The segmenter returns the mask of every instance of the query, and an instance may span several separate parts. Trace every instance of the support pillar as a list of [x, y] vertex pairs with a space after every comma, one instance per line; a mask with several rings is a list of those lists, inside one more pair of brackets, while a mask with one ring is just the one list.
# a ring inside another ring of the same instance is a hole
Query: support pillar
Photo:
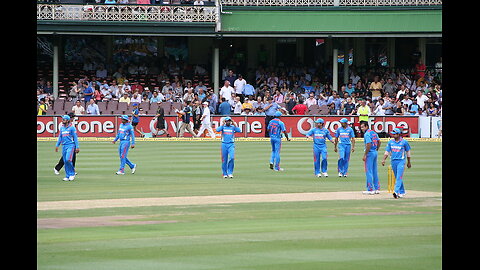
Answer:
[[334, 91], [338, 91], [338, 50], [339, 49], [335, 48], [333, 50], [333, 56], [332, 60], [333, 64], [332, 72], [333, 76], [332, 89]]
[[220, 65], [219, 54], [219, 50], [218, 43], [217, 45], [215, 41], [214, 44], [213, 52], [212, 67], [212, 90], [213, 88], [215, 94], [218, 96], [219, 91], [220, 73], [220, 68], [219, 63]]
[[395, 48], [396, 39], [395, 37], [391, 37], [387, 39], [387, 49], [388, 65], [390, 68], [394, 68], [396, 66], [395, 61], [395, 54], [396, 46]]
[[419, 50], [421, 54], [421, 56], [420, 58], [425, 65], [426, 65], [426, 38], [424, 37], [420, 37], [418, 40], [418, 44]]
[[53, 93], [54, 99], [58, 99], [59, 86], [58, 88], [59, 74], [59, 53], [58, 38], [54, 36], [53, 45], [53, 82], [52, 80], [53, 88]]
[[344, 74], [343, 78], [343, 82], [346, 84], [348, 83], [349, 75], [349, 55], [350, 45], [349, 38], [345, 38], [344, 51], [344, 70], [343, 74]]

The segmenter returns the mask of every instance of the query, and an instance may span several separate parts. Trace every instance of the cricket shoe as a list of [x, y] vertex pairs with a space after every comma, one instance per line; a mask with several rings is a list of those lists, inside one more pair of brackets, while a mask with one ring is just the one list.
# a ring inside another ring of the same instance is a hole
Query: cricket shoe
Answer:
[[119, 175], [123, 175], [126, 173], [119, 171], [117, 171], [116, 174]]
[[375, 190], [374, 193], [376, 194], [380, 194], [380, 191], [379, 190]]
[[396, 195], [400, 198], [404, 198], [405, 196], [405, 194], [398, 194]]
[[274, 169], [274, 171], [284, 171], [284, 168], [280, 168], [278, 169]]
[[54, 168], [54, 171], [55, 175], [59, 175], [59, 171]]
[[136, 163], [132, 169], [131, 173], [134, 174], [136, 170], [137, 165]]
[[362, 194], [367, 195], [374, 195], [375, 193], [375, 191], [363, 191]]
[[399, 197], [397, 193], [393, 192], [392, 194], [395, 199], [398, 199]]
[[269, 164], [270, 169], [274, 170], [272, 169], [274, 169], [274, 164], [272, 163]]
[[223, 178], [227, 178], [228, 176], [227, 175], [223, 175]]
[[75, 178], [75, 176], [71, 176], [67, 179], [69, 179], [69, 181], [73, 181]]
[[343, 176], [345, 179], [348, 175], [347, 174], [343, 174]]
[[320, 174], [316, 174], [316, 177], [321, 178], [322, 175]]
[[328, 175], [326, 172], [324, 173], [323, 174], [324, 177], [328, 177]]
[[338, 177], [343, 177], [343, 174], [339, 172], [338, 175]]
[[229, 178], [233, 178], [233, 175], [231, 174], [228, 175]]
[[64, 177], [66, 178], [63, 178], [63, 181], [70, 181], [68, 177]]

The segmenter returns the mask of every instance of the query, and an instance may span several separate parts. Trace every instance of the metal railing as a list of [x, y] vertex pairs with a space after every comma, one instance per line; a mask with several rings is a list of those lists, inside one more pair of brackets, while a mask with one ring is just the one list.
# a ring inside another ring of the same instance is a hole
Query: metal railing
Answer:
[[37, 4], [37, 20], [50, 20], [79, 21], [144, 21], [167, 22], [217, 22], [218, 16], [215, 6], [207, 6], [155, 5], [90, 5], [46, 4]]
[[223, 6], [353, 6], [420, 6], [425, 6], [442, 5], [442, 0], [219, 0]]

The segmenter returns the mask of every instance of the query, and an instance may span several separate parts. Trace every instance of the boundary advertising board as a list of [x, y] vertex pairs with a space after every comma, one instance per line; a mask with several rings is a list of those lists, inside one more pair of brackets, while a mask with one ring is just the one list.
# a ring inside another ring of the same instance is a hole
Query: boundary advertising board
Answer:
[[[84, 137], [114, 137], [121, 122], [117, 115], [86, 116], [86, 115], [75, 116], [73, 123], [77, 129], [78, 135]], [[314, 121], [319, 118], [324, 119], [326, 128], [334, 135], [335, 131], [340, 125], [339, 119], [347, 118], [350, 123], [353, 123], [354, 128], [358, 130], [358, 116], [305, 116], [283, 116], [281, 119], [285, 124], [287, 131], [291, 137], [304, 137], [309, 130], [314, 127]], [[372, 129], [377, 133], [384, 132], [389, 132], [394, 128], [398, 127], [404, 130], [409, 134], [418, 134], [418, 116], [378, 116], [376, 117], [370, 117], [369, 121]], [[242, 131], [237, 137], [265, 137], [265, 116], [248, 116], [232, 115], [231, 118], [235, 121]], [[37, 116], [37, 137], [54, 137], [58, 135], [59, 126], [61, 125], [61, 116]], [[176, 116], [165, 116], [165, 126], [168, 134], [173, 137], [177, 137], [177, 133], [183, 121]], [[155, 131], [156, 120], [151, 116], [141, 114], [139, 123], [137, 127], [145, 133], [151, 133]], [[211, 116], [212, 127], [214, 130], [221, 124], [225, 116]], [[185, 132], [184, 137], [193, 137], [187, 132]], [[218, 138], [221, 135], [216, 133]]]

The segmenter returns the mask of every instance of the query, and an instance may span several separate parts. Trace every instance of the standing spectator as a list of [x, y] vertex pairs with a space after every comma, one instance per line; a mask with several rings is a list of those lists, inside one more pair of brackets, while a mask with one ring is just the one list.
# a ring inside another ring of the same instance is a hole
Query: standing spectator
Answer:
[[425, 77], [426, 67], [426, 66], [420, 58], [415, 66], [415, 75], [419, 77], [419, 78], [423, 78]]
[[392, 102], [390, 98], [387, 97], [383, 100], [385, 101], [383, 107], [385, 115], [394, 115], [395, 113], [395, 106], [393, 102]]
[[72, 99], [72, 101], [75, 101], [80, 98], [81, 93], [81, 89], [76, 82], [72, 82], [73, 85], [70, 90], [69, 95]]
[[288, 93], [285, 95], [285, 99], [284, 101], [286, 105], [286, 108], [289, 114], [292, 115], [294, 114], [293, 109], [296, 105], [297, 104], [295, 98]]
[[366, 98], [367, 94], [367, 91], [362, 81], [358, 81], [355, 87], [355, 91], [354, 92], [357, 98]]
[[82, 105], [80, 100], [78, 100], [74, 103], [76, 104], [72, 107], [72, 113], [75, 115], [84, 115], [85, 113], [85, 109]]
[[373, 114], [379, 116], [384, 116], [385, 114], [385, 110], [383, 109], [384, 103], [384, 99], [382, 98], [380, 98], [376, 104], [374, 108]]
[[244, 95], [244, 90], [245, 86], [247, 83], [246, 81], [241, 74], [239, 74], [237, 79], [234, 82], [233, 87], [235, 91], [237, 98], [238, 96], [243, 104], [245, 96]]
[[308, 109], [307, 105], [304, 104], [304, 100], [303, 99], [299, 99], [299, 103], [293, 107], [292, 112], [296, 115], [305, 115], [305, 114]]
[[210, 90], [206, 97], [206, 100], [200, 100], [200, 103], [202, 103], [206, 101], [209, 103], [209, 107], [211, 114], [216, 114], [218, 105], [218, 99], [215, 93], [211, 90]]
[[384, 94], [388, 93], [391, 97], [395, 96], [396, 87], [393, 82], [392, 78], [388, 78], [386, 83], [383, 87], [383, 92]]
[[230, 86], [230, 82], [227, 80], [224, 81], [224, 86], [221, 88], [219, 94], [221, 99], [222, 97], [224, 98], [228, 101], [230, 101], [232, 98], [232, 93], [235, 93], [235, 90]]
[[94, 99], [91, 99], [86, 109], [86, 113], [89, 115], [100, 115], [100, 113], [99, 108]]
[[379, 76], [375, 76], [374, 79], [374, 81], [370, 84], [369, 89], [371, 93], [372, 101], [374, 101], [378, 100], [381, 96], [381, 90], [383, 89], [382, 84], [379, 79]]
[[[85, 107], [89, 102], [91, 98], [92, 100], [94, 93], [94, 91], [92, 87], [87, 85], [89, 84], [88, 83], [84, 83], [84, 88], [83, 93], [84, 97]], [[78, 115], [77, 113], [74, 114]]]
[[365, 99], [364, 99], [360, 101], [360, 105], [357, 110], [357, 114], [359, 117], [359, 123], [360, 121], [364, 121], [368, 122], [369, 118], [369, 115], [371, 115], [371, 110], [369, 106], [367, 106], [366, 101]]
[[279, 103], [283, 103], [284, 101], [284, 96], [280, 91], [278, 88], [275, 92], [274, 97], [273, 95], [274, 102]]
[[47, 113], [48, 106], [45, 101], [45, 98], [41, 98], [40, 101], [40, 105], [39, 103], [37, 115], [46, 115]]
[[103, 93], [100, 90], [98, 86], [96, 87], [95, 88], [92, 100], [94, 100], [96, 102], [101, 102], [104, 97]]
[[227, 75], [224, 80], [228, 81], [229, 83], [229, 85], [234, 85], [234, 83], [237, 78], [234, 74], [233, 71], [234, 70], [229, 70]]
[[231, 113], [231, 107], [229, 103], [226, 99], [222, 97], [222, 102], [219, 107], [219, 114], [222, 115], [230, 115]]
[[[137, 131], [140, 135], [141, 137], [145, 137], [144, 136], [143, 132], [138, 129], [137, 127], [139, 123], [140, 118], [139, 117], [139, 110], [138, 105], [140, 105], [136, 102], [135, 101], [132, 105], [133, 109], [132, 110], [131, 116], [132, 114], [132, 123], [131, 123], [134, 128], [134, 131]], [[134, 133], [133, 134], [134, 136]]]
[[201, 120], [200, 120], [203, 113], [203, 109], [201, 104], [202, 102], [198, 100], [194, 101], [196, 102], [192, 102], [193, 106], [192, 107], [192, 114], [193, 128], [193, 132], [196, 133], [200, 128], [201, 124]]

